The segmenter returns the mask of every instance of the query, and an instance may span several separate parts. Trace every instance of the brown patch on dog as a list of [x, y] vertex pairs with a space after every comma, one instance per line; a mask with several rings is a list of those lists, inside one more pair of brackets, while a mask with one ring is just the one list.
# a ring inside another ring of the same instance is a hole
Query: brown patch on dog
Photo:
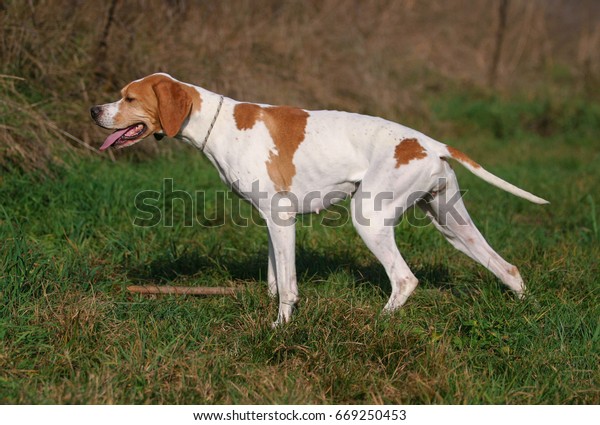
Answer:
[[290, 190], [293, 178], [297, 172], [293, 160], [294, 154], [305, 137], [305, 131], [309, 114], [304, 110], [287, 106], [277, 106], [264, 108], [254, 104], [243, 103], [235, 106], [234, 115], [236, 125], [239, 130], [248, 130], [254, 127], [257, 121], [263, 121], [275, 145], [277, 152], [270, 152], [269, 157], [266, 162], [266, 166], [269, 176], [278, 192]]
[[480, 168], [481, 166], [465, 154], [457, 149], [447, 145], [447, 149], [451, 156], [455, 159], [461, 162], [466, 163], [475, 168]]
[[519, 273], [517, 267], [513, 266], [509, 268], [508, 273], [514, 277], [518, 277], [519, 275]]
[[246, 130], [251, 129], [260, 118], [262, 111], [262, 109], [259, 105], [247, 103], [239, 103], [234, 108], [234, 117], [236, 125], [239, 130]]
[[415, 138], [411, 138], [409, 139], [404, 139], [396, 146], [394, 156], [396, 163], [395, 167], [398, 168], [402, 165], [407, 164], [411, 161], [421, 159], [426, 157], [427, 153], [425, 150]]
[[277, 149], [277, 154], [271, 152], [266, 163], [268, 173], [275, 186], [276, 191], [289, 191], [293, 177], [296, 173], [296, 169], [293, 163], [293, 157], [297, 149], [304, 139], [307, 121], [309, 114], [305, 111], [301, 109], [284, 106], [278, 107], [271, 107], [264, 109], [263, 119], [267, 127]]

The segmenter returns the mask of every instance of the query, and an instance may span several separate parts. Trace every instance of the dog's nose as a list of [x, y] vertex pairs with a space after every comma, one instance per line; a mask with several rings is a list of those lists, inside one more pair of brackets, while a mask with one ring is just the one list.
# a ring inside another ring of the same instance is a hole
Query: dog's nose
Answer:
[[94, 119], [95, 119], [99, 116], [101, 112], [101, 108], [98, 106], [93, 106], [90, 110], [91, 117]]

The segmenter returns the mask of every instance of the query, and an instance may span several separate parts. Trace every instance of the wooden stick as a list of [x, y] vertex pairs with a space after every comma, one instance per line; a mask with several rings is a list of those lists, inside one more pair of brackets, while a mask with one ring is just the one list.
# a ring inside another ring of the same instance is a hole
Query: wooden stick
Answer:
[[190, 295], [234, 295], [241, 290], [240, 288], [226, 287], [196, 287], [174, 286], [169, 286], [147, 285], [141, 286], [137, 285], [127, 286], [127, 290], [133, 293], [148, 294], [167, 294]]

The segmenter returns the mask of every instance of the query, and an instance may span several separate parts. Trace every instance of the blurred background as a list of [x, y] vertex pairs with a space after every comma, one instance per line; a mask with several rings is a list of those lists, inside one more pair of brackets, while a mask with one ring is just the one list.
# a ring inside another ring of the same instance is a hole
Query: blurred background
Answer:
[[[505, 137], [507, 129], [523, 125], [542, 136], [574, 127], [597, 128], [597, 99], [600, 65], [600, 3], [596, 0], [315, 0], [293, 1], [267, 0], [209, 1], [176, 0], [113, 0], [102, 2], [76, 0], [0, 1], [0, 168], [48, 171], [51, 164], [60, 163], [68, 156], [96, 155], [104, 133], [93, 126], [88, 113], [90, 105], [116, 100], [120, 86], [157, 70], [239, 100], [299, 106], [310, 109], [340, 109], [381, 116], [419, 129], [436, 138], [461, 135], [470, 125], [455, 119], [457, 115], [483, 120], [482, 125]], [[143, 143], [126, 153], [109, 154], [146, 157], [172, 144]], [[513, 113], [494, 115], [494, 102], [508, 102]], [[472, 100], [483, 100], [487, 110], [481, 118]], [[439, 99], [445, 100], [442, 113], [434, 108]]]

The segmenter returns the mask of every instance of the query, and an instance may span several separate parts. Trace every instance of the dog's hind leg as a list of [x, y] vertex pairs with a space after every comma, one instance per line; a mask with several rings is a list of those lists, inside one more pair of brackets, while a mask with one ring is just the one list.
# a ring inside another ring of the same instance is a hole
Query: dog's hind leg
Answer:
[[394, 227], [390, 226], [375, 228], [368, 226], [358, 225], [355, 221], [355, 226], [359, 234], [367, 246], [384, 267], [389, 278], [392, 289], [390, 297], [383, 310], [390, 312], [402, 306], [406, 301], [418, 285], [418, 281], [410, 269], [401, 255], [395, 243], [394, 236]]
[[[390, 280], [392, 292], [388, 301], [383, 310], [390, 312], [402, 306], [418, 285], [418, 281], [401, 255], [395, 242], [394, 233], [394, 225], [400, 215], [404, 212], [408, 205], [408, 197], [403, 194], [398, 198], [391, 192], [370, 192], [376, 194], [373, 199], [361, 199], [361, 194], [368, 193], [369, 186], [365, 180], [353, 198], [351, 204], [353, 224], [366, 245], [383, 265]], [[380, 202], [376, 201], [378, 196], [390, 200]]]
[[417, 204], [431, 219], [435, 226], [453, 246], [488, 269], [520, 297], [524, 295], [525, 287], [523, 281], [517, 268], [503, 259], [487, 242], [476, 227], [469, 215], [463, 202], [456, 177], [449, 165], [445, 164], [447, 171], [444, 176], [445, 183], [429, 202], [421, 201]]

